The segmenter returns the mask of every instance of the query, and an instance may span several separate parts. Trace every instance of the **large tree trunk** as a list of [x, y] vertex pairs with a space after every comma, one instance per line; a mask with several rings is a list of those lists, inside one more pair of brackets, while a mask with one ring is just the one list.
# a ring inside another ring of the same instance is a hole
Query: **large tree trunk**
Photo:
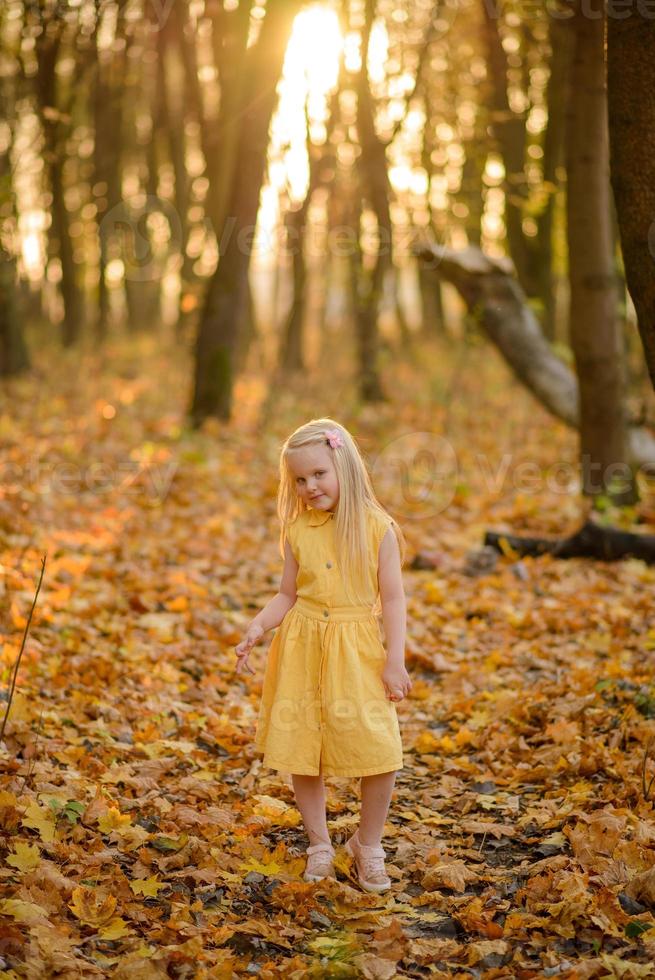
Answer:
[[603, 0], [590, 0], [595, 16], [577, 7], [570, 23], [574, 38], [566, 126], [567, 204], [567, 232], [570, 290], [570, 334], [580, 392], [580, 455], [583, 493], [589, 496], [605, 494], [622, 503], [634, 502], [637, 496], [634, 478], [627, 463], [626, 427], [624, 414], [622, 337], [618, 320], [618, 301], [612, 242], [606, 95], [605, 88]]
[[611, 179], [616, 204], [627, 285], [637, 313], [639, 331], [651, 380], [655, 387], [655, 59], [655, 23], [634, 9], [627, 18], [608, 17], [608, 91]]
[[[415, 254], [441, 279], [453, 284], [487, 336], [495, 345], [518, 379], [549, 412], [571, 427], [579, 429], [579, 394], [576, 376], [565, 363], [556, 356], [546, 339], [508, 260], [490, 258], [472, 247], [462, 251], [436, 246], [429, 247], [421, 246]], [[647, 429], [631, 425], [628, 431], [628, 448], [630, 462], [655, 473], [655, 440]]]
[[235, 347], [246, 305], [251, 243], [255, 228], [261, 187], [264, 175], [269, 127], [276, 99], [276, 86], [282, 70], [285, 51], [299, 0], [279, 0], [267, 8], [257, 43], [250, 48], [243, 70], [248, 80], [240, 115], [240, 137], [238, 158], [224, 227], [218, 229], [219, 244], [223, 245], [217, 269], [210, 284], [198, 334], [195, 356], [195, 385], [190, 413], [194, 425], [199, 425], [205, 417], [213, 415], [228, 421], [231, 415]]

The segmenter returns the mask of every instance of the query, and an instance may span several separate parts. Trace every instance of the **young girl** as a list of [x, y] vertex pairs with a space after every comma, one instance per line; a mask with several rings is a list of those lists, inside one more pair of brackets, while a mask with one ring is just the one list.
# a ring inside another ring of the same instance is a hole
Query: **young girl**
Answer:
[[[284, 443], [281, 451], [278, 514], [281, 522], [280, 549], [285, 561], [279, 591], [249, 624], [244, 640], [236, 647], [238, 672], [247, 667], [250, 650], [266, 631], [278, 627], [268, 651], [255, 744], [267, 767], [291, 773], [295, 797], [309, 839], [305, 879], [311, 881], [334, 875], [334, 853], [327, 826], [324, 775], [361, 777], [361, 824], [344, 846], [354, 860], [360, 884], [366, 891], [381, 892], [390, 888], [381, 840], [397, 772], [403, 765], [402, 746], [395, 704], [408, 695], [412, 685], [404, 664], [406, 609], [401, 570], [405, 555], [403, 533], [376, 500], [365, 463], [351, 434], [328, 417], [302, 424]], [[382, 612], [387, 650], [382, 644], [377, 613]]]

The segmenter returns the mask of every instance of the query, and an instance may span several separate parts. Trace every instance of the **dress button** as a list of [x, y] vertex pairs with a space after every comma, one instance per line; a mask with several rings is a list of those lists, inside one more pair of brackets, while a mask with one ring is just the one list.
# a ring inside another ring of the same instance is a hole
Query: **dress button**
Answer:
[[329, 613], [329, 611], [327, 610], [323, 610], [323, 615], [326, 617], [328, 617]]
[[332, 567], [332, 563], [328, 561], [326, 564], [327, 569]]

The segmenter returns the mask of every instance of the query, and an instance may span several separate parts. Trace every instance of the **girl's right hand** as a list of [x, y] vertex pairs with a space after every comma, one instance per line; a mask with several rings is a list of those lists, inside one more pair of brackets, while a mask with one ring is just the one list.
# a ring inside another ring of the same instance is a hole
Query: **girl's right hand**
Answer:
[[238, 659], [237, 662], [236, 673], [242, 672], [242, 668], [246, 668], [250, 673], [255, 674], [255, 672], [248, 663], [248, 657], [252, 648], [264, 633], [264, 629], [260, 625], [256, 624], [250, 626], [247, 631], [245, 638], [234, 648]]

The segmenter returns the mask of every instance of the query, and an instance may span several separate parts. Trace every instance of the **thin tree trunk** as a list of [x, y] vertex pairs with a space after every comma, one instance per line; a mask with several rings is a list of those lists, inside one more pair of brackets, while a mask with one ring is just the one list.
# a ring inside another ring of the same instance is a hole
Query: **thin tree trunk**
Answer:
[[36, 47], [38, 68], [36, 82], [40, 117], [44, 138], [44, 153], [52, 197], [52, 225], [48, 239], [49, 245], [57, 242], [57, 254], [62, 267], [61, 290], [64, 309], [64, 318], [62, 328], [62, 344], [67, 347], [72, 345], [79, 337], [83, 312], [83, 298], [77, 282], [77, 268], [73, 255], [72, 237], [69, 228], [69, 219], [64, 197], [63, 169], [64, 157], [64, 125], [59, 108], [56, 104], [56, 69], [63, 26], [59, 24], [52, 29], [45, 29], [37, 36]]
[[[31, 365], [23, 330], [24, 317], [19, 314], [17, 275], [15, 256], [0, 239], [0, 377], [10, 377], [28, 370]], [[16, 221], [17, 217], [12, 172], [12, 156], [15, 122], [16, 93], [12, 76], [5, 74], [0, 79], [0, 117], [6, 121], [10, 136], [0, 148], [0, 212], [6, 220], [10, 215]], [[0, 30], [4, 26], [0, 18]]]
[[622, 339], [617, 316], [617, 290], [612, 246], [606, 94], [605, 87], [603, 0], [591, 0], [594, 18], [578, 7], [570, 23], [574, 39], [566, 130], [567, 192], [567, 230], [570, 288], [570, 333], [580, 392], [580, 454], [583, 493], [589, 496], [606, 494], [622, 504], [636, 500], [636, 484], [627, 464], [626, 428], [623, 403]]
[[565, 110], [568, 99], [568, 87], [572, 46], [572, 33], [568, 22], [550, 18], [549, 33], [551, 52], [550, 71], [546, 94], [548, 120], [544, 136], [543, 153], [543, 186], [547, 196], [545, 204], [537, 219], [537, 273], [539, 277], [539, 294], [543, 308], [542, 324], [546, 337], [551, 341], [555, 339], [556, 325], [555, 284], [553, 274], [553, 228], [556, 196], [559, 184], [558, 170], [563, 161], [565, 118]]
[[510, 254], [516, 268], [519, 281], [529, 297], [538, 293], [532, 253], [534, 244], [524, 234], [522, 226], [523, 204], [527, 196], [527, 185], [525, 171], [525, 148], [526, 138], [525, 119], [511, 109], [507, 92], [507, 57], [502, 44], [498, 26], [499, 9], [491, 9], [487, 0], [482, 0], [483, 35], [486, 47], [491, 99], [491, 121], [494, 134], [498, 142], [505, 169], [505, 221]]
[[[352, 284], [352, 292], [355, 304], [360, 393], [365, 402], [385, 400], [377, 368], [377, 357], [379, 348], [378, 313], [386, 272], [392, 265], [392, 230], [389, 203], [389, 182], [386, 159], [386, 148], [376, 133], [373, 102], [368, 75], [367, 64], [370, 36], [375, 14], [375, 0], [365, 0], [365, 22], [362, 34], [362, 49], [361, 64], [356, 80], [357, 108], [356, 122], [361, 152], [358, 160], [362, 192], [370, 203], [377, 220], [378, 244], [371, 271], [366, 271], [362, 253], [357, 249], [359, 257], [357, 282]], [[359, 220], [355, 226], [359, 238], [360, 226]]]
[[[97, 32], [96, 28], [96, 72], [93, 104], [95, 137], [94, 156], [94, 186], [97, 195], [95, 201], [97, 209], [96, 219], [99, 251], [97, 311], [95, 325], [95, 338], [101, 345], [106, 340], [109, 324], [110, 298], [106, 275], [110, 252], [116, 229], [123, 215], [121, 207], [121, 170], [123, 118], [123, 80], [127, 65], [127, 49], [129, 42], [125, 36], [125, 44], [107, 52], [100, 50], [97, 45]], [[124, 19], [121, 14], [117, 27], [117, 36], [120, 37]]]
[[306, 263], [304, 253], [305, 229], [312, 188], [310, 183], [306, 196], [300, 207], [288, 210], [285, 215], [285, 225], [287, 232], [287, 247], [291, 253], [293, 276], [293, 292], [291, 306], [284, 327], [278, 361], [279, 371], [295, 371], [303, 369], [302, 340], [302, 330], [305, 308], [305, 292], [307, 276]]
[[421, 263], [419, 263], [418, 274], [421, 299], [421, 335], [426, 338], [443, 338], [445, 334], [445, 322], [441, 284], [440, 280]]
[[655, 57], [655, 24], [638, 10], [631, 10], [628, 18], [608, 17], [608, 95], [611, 162], [611, 179], [616, 205], [627, 285], [637, 313], [638, 325], [651, 382], [655, 388]]

